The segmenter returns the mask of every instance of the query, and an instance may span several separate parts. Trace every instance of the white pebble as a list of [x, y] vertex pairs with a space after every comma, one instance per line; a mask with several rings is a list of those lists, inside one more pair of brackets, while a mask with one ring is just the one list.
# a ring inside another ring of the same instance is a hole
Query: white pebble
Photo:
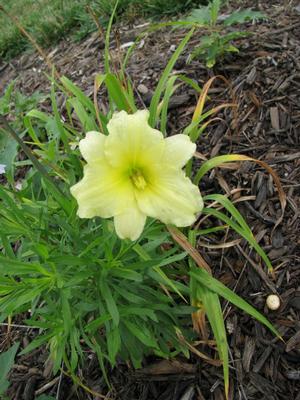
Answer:
[[269, 309], [273, 311], [278, 310], [280, 306], [280, 299], [277, 295], [273, 294], [272, 294], [268, 296], [266, 300], [266, 304]]

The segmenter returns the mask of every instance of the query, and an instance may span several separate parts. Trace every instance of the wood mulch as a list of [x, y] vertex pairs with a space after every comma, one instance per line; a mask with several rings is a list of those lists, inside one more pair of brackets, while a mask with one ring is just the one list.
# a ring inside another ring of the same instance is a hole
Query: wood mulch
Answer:
[[[249, 224], [257, 240], [267, 253], [275, 268], [275, 278], [271, 277], [255, 253], [243, 240], [231, 248], [218, 245], [237, 240], [236, 234], [228, 232], [225, 237], [214, 235], [199, 241], [198, 249], [212, 268], [215, 276], [261, 311], [280, 331], [284, 341], [278, 340], [260, 324], [244, 313], [223, 301], [223, 307], [230, 348], [230, 399], [300, 400], [300, 140], [300, 4], [296, 1], [273, 1], [263, 6], [254, 1], [248, 1], [249, 6], [262, 8], [269, 16], [268, 20], [247, 27], [254, 34], [239, 42], [240, 53], [226, 58], [210, 71], [198, 60], [186, 64], [187, 54], [198, 42], [199, 35], [195, 35], [175, 66], [175, 72], [186, 74], [202, 85], [213, 75], [223, 75], [230, 83], [230, 87], [217, 79], [211, 90], [207, 108], [234, 100], [238, 107], [220, 112], [217, 121], [209, 126], [198, 142], [198, 151], [206, 158], [229, 153], [239, 153], [267, 162], [278, 174], [286, 194], [287, 204], [283, 219], [278, 225], [281, 209], [276, 188], [270, 174], [255, 163], [230, 164], [228, 169], [217, 169], [204, 177], [201, 184], [202, 193], [227, 193], [236, 201], [236, 205]], [[146, 360], [143, 370], [135, 371], [128, 365], [120, 363], [110, 374], [114, 390], [104, 398], [122, 400], [224, 400], [222, 369], [208, 364], [193, 355], [190, 360], [179, 358], [174, 361], [161, 361], [154, 357]], [[76, 387], [65, 374], [53, 378], [46, 352], [42, 349], [18, 358], [10, 377], [9, 399], [31, 400], [43, 393], [51, 395], [60, 400], [101, 398]], [[183, 36], [181, 31], [164, 30], [147, 36], [133, 54], [127, 69], [128, 74], [132, 77], [140, 104], [148, 104], [157, 81], [167, 61]], [[93, 92], [94, 74], [103, 70], [103, 40], [95, 33], [78, 45], [66, 40], [50, 51], [49, 56], [60, 72], [73, 80], [89, 95]], [[11, 79], [17, 79], [17, 87], [24, 93], [29, 94], [36, 90], [47, 92], [50, 85], [44, 74], [46, 64], [36, 55], [25, 54], [7, 64], [0, 63], [0, 93]], [[180, 88], [173, 100], [168, 128], [169, 134], [178, 133], [190, 120], [197, 100], [192, 90]], [[95, 356], [91, 354], [87, 365], [79, 373], [88, 387], [99, 393], [107, 393]], [[132, 27], [121, 26], [112, 42], [112, 56], [117, 64], [120, 49], [116, 45], [131, 42], [145, 27]], [[7, 326], [1, 325], [1, 348], [5, 349], [17, 338], [25, 346], [33, 334], [28, 329], [16, 326], [7, 333]], [[270, 311], [266, 306], [266, 297], [271, 293], [278, 294], [282, 302], [278, 311]], [[213, 220], [200, 218], [201, 227], [207, 227]], [[215, 352], [199, 344], [199, 350], [205, 351], [213, 357]]]

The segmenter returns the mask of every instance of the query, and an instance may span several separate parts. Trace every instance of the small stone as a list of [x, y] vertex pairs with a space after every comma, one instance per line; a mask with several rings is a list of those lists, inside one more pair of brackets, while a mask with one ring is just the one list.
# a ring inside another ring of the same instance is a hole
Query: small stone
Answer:
[[272, 294], [268, 296], [266, 300], [266, 304], [269, 309], [273, 311], [278, 310], [280, 306], [280, 300], [278, 296], [274, 294]]
[[139, 84], [137, 88], [138, 92], [145, 95], [146, 94], [148, 93], [148, 88], [143, 84]]

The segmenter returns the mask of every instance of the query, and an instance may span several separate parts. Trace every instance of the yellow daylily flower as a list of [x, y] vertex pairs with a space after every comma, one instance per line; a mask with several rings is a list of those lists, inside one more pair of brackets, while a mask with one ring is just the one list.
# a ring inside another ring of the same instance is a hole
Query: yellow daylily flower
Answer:
[[83, 179], [71, 188], [71, 193], [76, 199], [79, 206], [77, 214], [81, 218], [92, 218], [96, 216], [104, 218], [114, 217], [114, 223], [117, 235], [122, 239], [127, 238], [135, 240], [141, 235], [146, 221], [147, 216], [157, 219], [166, 224], [172, 224], [179, 227], [188, 226], [192, 224], [203, 207], [203, 202], [198, 187], [193, 184], [185, 174], [182, 168], [193, 155], [196, 149], [196, 144], [192, 143], [187, 135], [180, 134], [165, 138], [161, 132], [150, 127], [148, 123], [149, 111], [143, 110], [130, 115], [123, 111], [115, 113], [107, 126], [109, 136], [93, 131], [87, 133], [85, 138], [80, 141], [79, 146], [80, 151], [86, 162]]

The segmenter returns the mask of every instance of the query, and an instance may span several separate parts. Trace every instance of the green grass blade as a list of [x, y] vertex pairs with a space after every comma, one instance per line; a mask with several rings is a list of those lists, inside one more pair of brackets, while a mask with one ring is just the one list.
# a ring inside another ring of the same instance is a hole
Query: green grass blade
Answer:
[[195, 90], [198, 94], [202, 92], [202, 88], [192, 79], [185, 76], [185, 75], [180, 74], [176, 76], [178, 77], [177, 78], [185, 83]]
[[237, 161], [239, 161], [238, 156], [233, 154], [231, 155], [226, 155], [218, 156], [204, 162], [198, 171], [195, 177], [194, 182], [197, 186], [198, 185], [203, 176], [210, 170], [214, 168], [223, 163]]
[[190, 22], [186, 21], [178, 21], [174, 22], [169, 22], [154, 24], [149, 27], [149, 28], [138, 35], [134, 42], [128, 49], [124, 58], [121, 69], [123, 75], [124, 74], [126, 67], [131, 56], [138, 43], [149, 33], [154, 31], [168, 26], [179, 27], [188, 27], [188, 28], [192, 25]]
[[70, 81], [67, 77], [63, 76], [61, 79], [61, 81], [66, 89], [76, 97], [84, 107], [90, 111], [94, 116], [95, 114], [95, 110], [93, 102], [86, 96], [82, 90], [78, 88], [75, 84]]
[[174, 87], [175, 82], [177, 78], [177, 76], [173, 76], [167, 81], [165, 93], [163, 99], [161, 114], [160, 129], [163, 134], [166, 135], [167, 118], [167, 114], [169, 102], [171, 97], [178, 86]]
[[[55, 86], [51, 84], [51, 93], [50, 95], [53, 113], [57, 128], [60, 138], [63, 143], [65, 152], [68, 154], [72, 153], [71, 152], [69, 144], [68, 137], [66, 133], [66, 131], [61, 120], [61, 117], [58, 109], [57, 100], [56, 102]], [[56, 144], [59, 145], [59, 143]]]
[[276, 329], [263, 315], [247, 302], [224, 285], [218, 280], [209, 275], [204, 269], [196, 269], [190, 272], [190, 276], [195, 279], [210, 290], [227, 300], [253, 317], [268, 328], [272, 333], [279, 337], [281, 337], [279, 333]]
[[107, 376], [107, 371], [104, 362], [105, 355], [103, 353], [99, 343], [98, 343], [94, 337], [91, 338], [91, 335], [86, 335], [84, 331], [83, 327], [81, 327], [81, 333], [83, 338], [88, 346], [96, 353], [98, 360], [104, 379], [106, 383], [109, 388], [111, 387], [110, 384], [109, 380]]
[[112, 26], [114, 17], [118, 6], [119, 0], [116, 0], [115, 3], [112, 13], [110, 17], [106, 33], [105, 40], [104, 59], [105, 74], [110, 72], [110, 56], [109, 52], [110, 36]]
[[136, 107], [134, 103], [134, 99], [130, 97], [120, 82], [114, 74], [108, 73], [107, 72], [104, 82], [107, 88], [109, 94], [111, 98], [117, 107], [118, 110], [124, 110], [128, 112], [131, 110], [132, 111], [136, 111]]
[[38, 110], [33, 109], [26, 114], [23, 120], [24, 124], [24, 125], [27, 129], [27, 131], [31, 138], [35, 144], [40, 146], [41, 144], [39, 139], [36, 134], [32, 124], [31, 119], [34, 118], [38, 119], [44, 122], [45, 123], [47, 123], [49, 116], [45, 113]]
[[[228, 398], [229, 384], [229, 371], [228, 348], [227, 338], [223, 315], [221, 306], [219, 296], [203, 285], [191, 275], [190, 282], [191, 296], [192, 304], [201, 304], [208, 318], [216, 341], [220, 359], [222, 360], [223, 366], [223, 375], [226, 398]], [[197, 232], [190, 230], [188, 236], [189, 241], [194, 248], [195, 248]], [[196, 275], [199, 268], [197, 268], [193, 259], [189, 256], [189, 263], [190, 271], [195, 271]]]
[[[203, 285], [199, 284], [198, 280], [197, 290], [197, 294], [204, 307], [207, 316], [213, 332], [214, 337], [216, 341], [219, 354], [219, 356], [223, 364], [223, 375], [225, 390], [226, 398], [228, 398], [229, 382], [229, 370], [228, 347], [227, 338], [223, 315], [219, 297], [218, 295]], [[196, 272], [198, 270], [195, 268]]]
[[115, 326], [118, 326], [120, 320], [119, 311], [116, 303], [110, 288], [106, 282], [105, 283], [104, 278], [102, 278], [99, 283], [100, 284], [100, 288], [101, 294], [106, 303], [107, 309], [109, 312], [111, 316]]
[[250, 245], [251, 245], [262, 258], [270, 271], [274, 271], [271, 263], [268, 257], [264, 251], [261, 247], [256, 241], [252, 233], [250, 234], [248, 230], [245, 231], [240, 225], [229, 218], [228, 216], [221, 212], [212, 208], [204, 208], [201, 213], [208, 215], [212, 215], [223, 221], [227, 224], [246, 240], [247, 240]]
[[244, 230], [253, 236], [252, 232], [246, 221], [245, 221], [243, 217], [237, 209], [233, 204], [226, 196], [219, 194], [211, 194], [213, 195], [208, 195], [203, 198], [203, 201], [210, 200], [217, 202], [224, 206], [230, 213]]
[[[203, 129], [203, 124], [198, 130], [198, 125], [203, 121], [214, 114], [215, 114], [220, 110], [233, 105], [231, 104], [226, 104], [228, 103], [215, 107], [202, 114], [194, 120], [184, 129], [183, 133], [190, 136], [190, 138], [192, 142], [196, 142]], [[207, 121], [204, 125], [204, 127], [207, 126]]]
[[198, 236], [199, 235], [206, 235], [220, 231], [225, 229], [228, 228], [228, 225], [222, 225], [224, 226], [220, 226], [204, 229], [196, 230], [192, 231]]
[[[162, 260], [158, 266], [154, 266], [153, 268], [163, 280], [165, 284], [166, 284], [176, 293], [186, 302], [185, 298], [176, 286], [171, 279], [169, 279], [167, 275], [161, 270], [160, 266], [164, 266], [164, 260]], [[145, 250], [142, 246], [137, 243], [133, 246], [133, 250], [140, 256], [142, 260], [147, 261], [151, 260], [150, 256]]]
[[167, 82], [169, 76], [178, 58], [182, 52], [185, 46], [191, 37], [194, 31], [193, 27], [184, 38], [172, 56], [163, 72], [163, 73], [158, 83], [152, 98], [149, 110], [150, 112], [149, 122], [150, 126], [155, 127], [156, 123], [158, 106], [161, 96]]
[[74, 97], [67, 100], [67, 103], [71, 104], [82, 125], [83, 129], [85, 132], [92, 131], [98, 131], [98, 127], [96, 123], [95, 118], [88, 113], [79, 98]]

